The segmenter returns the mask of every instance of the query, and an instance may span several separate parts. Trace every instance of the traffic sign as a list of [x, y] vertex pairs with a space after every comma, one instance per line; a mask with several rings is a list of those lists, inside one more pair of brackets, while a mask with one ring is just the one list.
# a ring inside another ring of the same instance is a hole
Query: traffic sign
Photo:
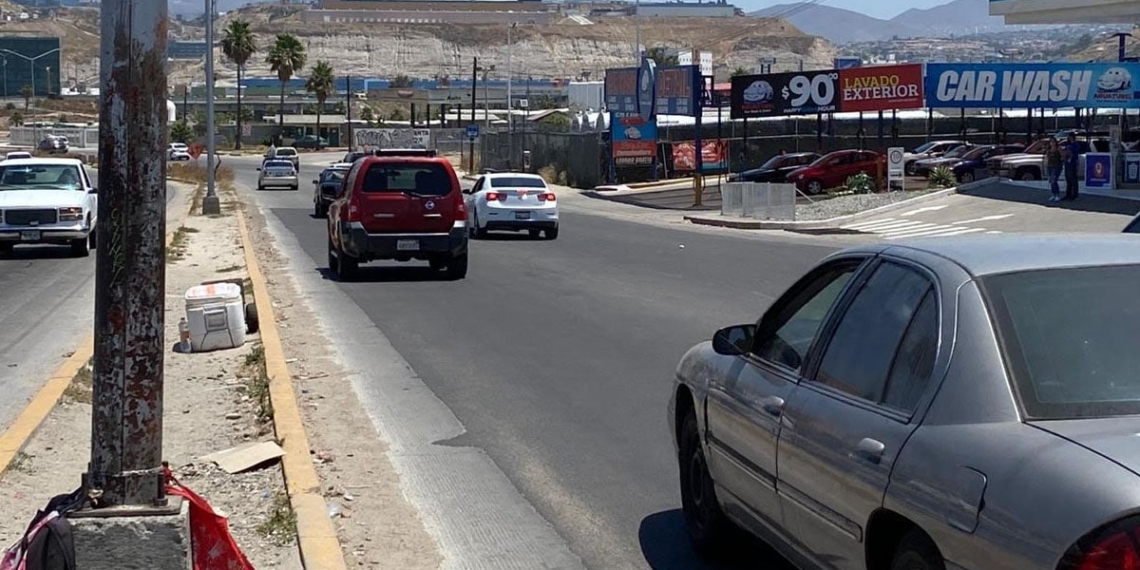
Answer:
[[887, 149], [887, 169], [888, 189], [905, 189], [905, 149], [901, 147], [892, 147]]
[[466, 134], [469, 139], [474, 140], [479, 136], [479, 127], [475, 124], [471, 124], [466, 127]]

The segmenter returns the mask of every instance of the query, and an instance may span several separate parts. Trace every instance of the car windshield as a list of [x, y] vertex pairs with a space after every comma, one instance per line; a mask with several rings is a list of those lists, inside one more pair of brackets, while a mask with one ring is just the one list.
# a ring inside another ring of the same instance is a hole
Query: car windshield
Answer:
[[985, 157], [987, 153], [992, 150], [992, 147], [969, 147], [969, 150], [964, 153], [961, 157], [965, 160], [979, 160]]
[[546, 188], [544, 181], [540, 178], [526, 177], [497, 177], [490, 179], [491, 187], [498, 188], [514, 187], [529, 188]]
[[974, 149], [974, 147], [963, 145], [950, 150], [943, 156], [946, 158], [960, 158], [969, 152]]
[[778, 168], [785, 157], [786, 159], [786, 155], [776, 155], [771, 158], [761, 165], [758, 169], [761, 170], [769, 170]]
[[82, 188], [81, 177], [77, 166], [69, 164], [39, 164], [35, 165], [14, 165], [0, 166], [0, 191], [9, 190], [34, 189], [57, 189], [78, 190]]
[[919, 154], [924, 153], [933, 148], [936, 143], [932, 142], [928, 142], [912, 150], [912, 154]]
[[1121, 265], [1028, 271], [990, 276], [980, 280], [992, 312], [1009, 372], [1014, 380], [1015, 392], [1028, 419], [1070, 419], [1140, 414], [1140, 352], [1135, 348], [1140, 335], [1140, 301], [1136, 285], [1140, 280], [1140, 265]]
[[378, 163], [370, 165], [365, 175], [361, 188], [363, 192], [397, 192], [420, 196], [441, 197], [449, 194], [453, 191], [452, 175], [439, 163], [430, 163], [402, 162], [404, 163]]
[[284, 169], [293, 170], [293, 163], [286, 161], [273, 160], [266, 162], [265, 169]]

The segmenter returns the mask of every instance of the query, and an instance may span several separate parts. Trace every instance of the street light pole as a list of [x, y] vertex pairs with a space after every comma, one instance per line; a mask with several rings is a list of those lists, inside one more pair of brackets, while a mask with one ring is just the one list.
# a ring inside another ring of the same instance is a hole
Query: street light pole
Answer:
[[508, 52], [507, 65], [508, 69], [507, 88], [507, 102], [508, 124], [508, 133], [513, 133], [513, 116], [512, 81], [513, 69], [512, 64], [513, 46], [511, 34], [518, 23], [512, 22], [508, 28]]
[[635, 40], [634, 53], [635, 65], [640, 66], [641, 54], [640, 16], [640, 0], [636, 0], [635, 5], [634, 22], [635, 20]]
[[202, 204], [202, 214], [207, 215], [217, 215], [221, 213], [219, 197], [216, 192], [216, 180], [215, 165], [216, 159], [215, 108], [214, 46], [214, 31], [216, 15], [216, 9], [215, 0], [206, 0], [206, 38], [207, 50], [205, 70], [206, 78], [206, 92], [207, 170], [207, 192]]

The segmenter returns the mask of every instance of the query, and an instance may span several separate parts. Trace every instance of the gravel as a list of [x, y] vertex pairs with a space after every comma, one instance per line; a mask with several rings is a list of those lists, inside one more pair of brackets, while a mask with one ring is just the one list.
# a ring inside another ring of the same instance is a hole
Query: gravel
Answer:
[[896, 191], [872, 194], [847, 194], [825, 199], [818, 199], [812, 204], [797, 204], [795, 216], [797, 221], [807, 221], [824, 220], [857, 213], [873, 209], [924, 195], [940, 190], [936, 188], [911, 191]]

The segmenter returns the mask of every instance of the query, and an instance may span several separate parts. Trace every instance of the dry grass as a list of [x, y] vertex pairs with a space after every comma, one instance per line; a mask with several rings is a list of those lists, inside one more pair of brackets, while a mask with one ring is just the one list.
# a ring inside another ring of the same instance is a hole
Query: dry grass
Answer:
[[[182, 182], [194, 184], [205, 184], [207, 181], [207, 176], [208, 172], [203, 161], [200, 165], [196, 160], [188, 163], [172, 164], [168, 164], [168, 178]], [[231, 182], [234, 180], [234, 172], [231, 166], [221, 166], [217, 168], [215, 178], [218, 183]]]
[[63, 394], [63, 401], [70, 403], [91, 403], [93, 395], [93, 361], [88, 361], [75, 375], [66, 389]]

